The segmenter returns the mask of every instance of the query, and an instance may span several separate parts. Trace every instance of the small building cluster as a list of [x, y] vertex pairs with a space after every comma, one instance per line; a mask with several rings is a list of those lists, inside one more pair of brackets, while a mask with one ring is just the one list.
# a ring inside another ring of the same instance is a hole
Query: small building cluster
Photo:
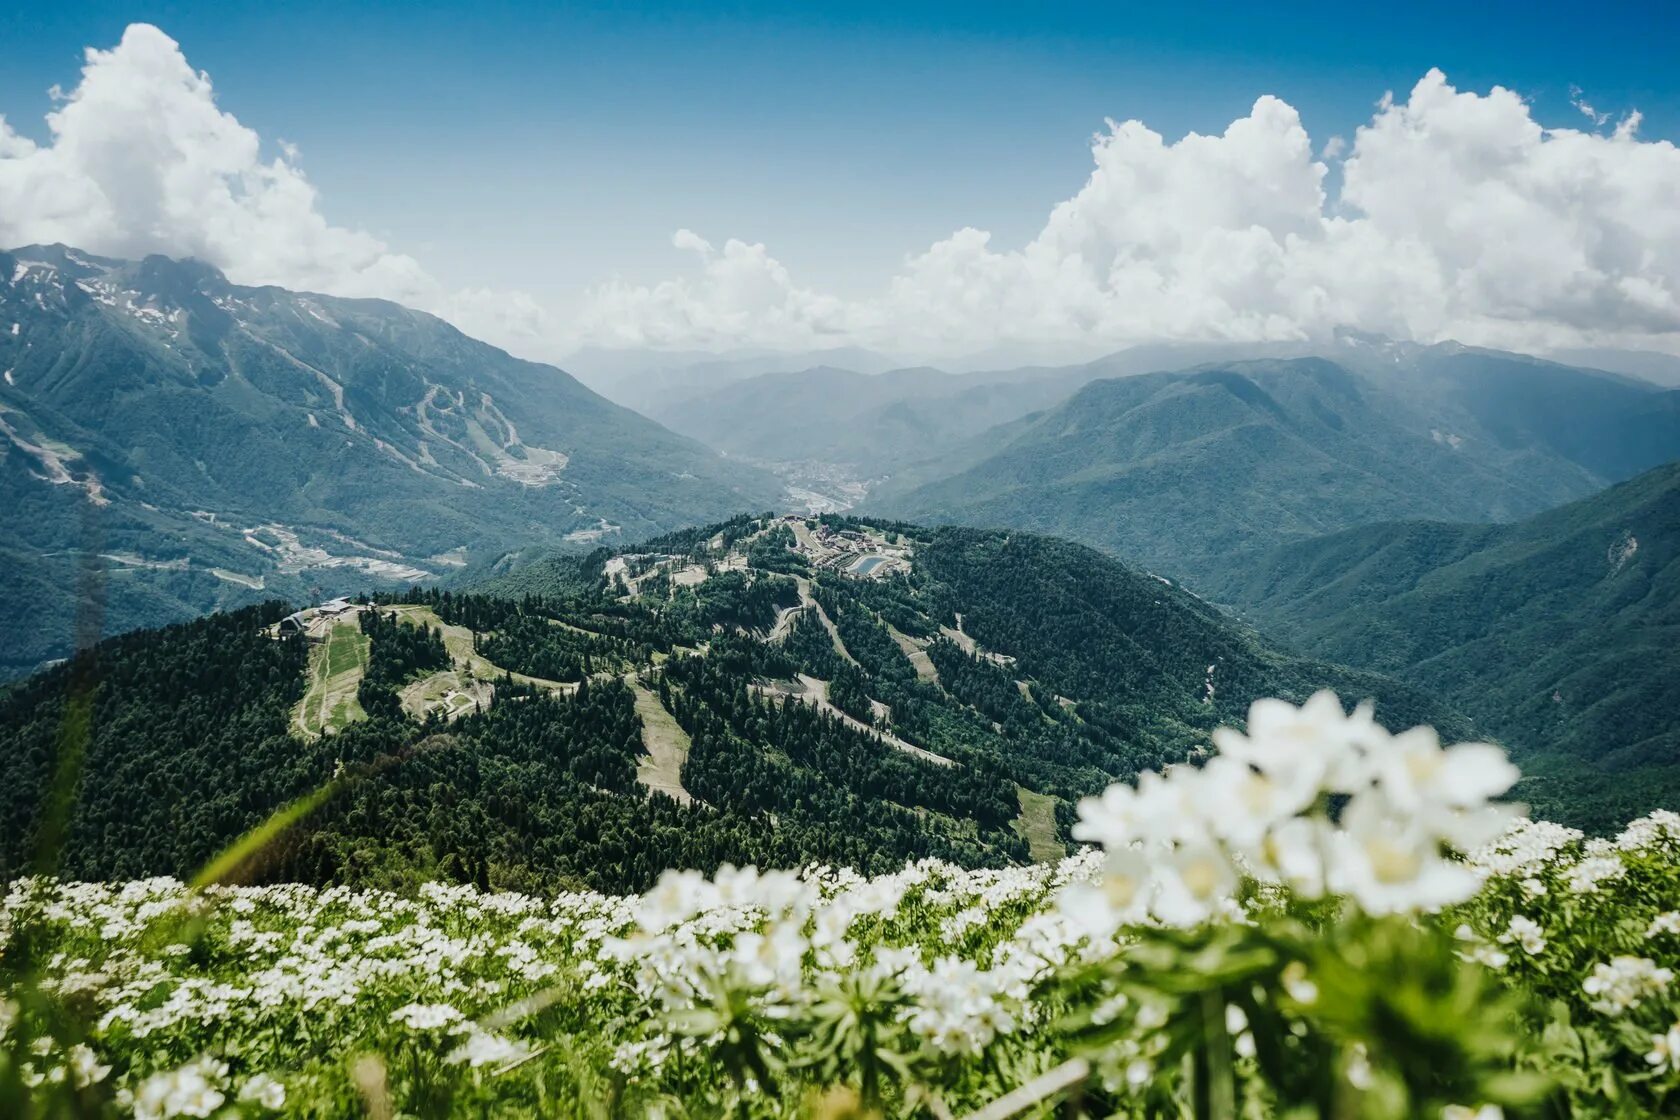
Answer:
[[883, 578], [889, 575], [909, 572], [911, 564], [911, 550], [907, 544], [890, 538], [886, 532], [871, 527], [838, 529], [818, 520], [813, 527], [802, 515], [787, 515], [781, 520], [791, 527], [796, 537], [795, 551], [801, 553], [812, 566], [857, 578]]
[[278, 635], [304, 634], [312, 638], [323, 637], [336, 619], [355, 615], [363, 608], [346, 597], [336, 597], [316, 607], [305, 608], [286, 616], [277, 624], [276, 631]]

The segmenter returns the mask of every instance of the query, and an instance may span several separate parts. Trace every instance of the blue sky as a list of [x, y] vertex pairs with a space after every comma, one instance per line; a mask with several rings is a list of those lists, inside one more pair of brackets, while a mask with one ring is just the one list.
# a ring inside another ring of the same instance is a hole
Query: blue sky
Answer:
[[1357, 127], [1385, 89], [1402, 92], [1434, 65], [1463, 89], [1505, 84], [1530, 97], [1540, 118], [1571, 122], [1570, 85], [1602, 111], [1642, 110], [1644, 136], [1674, 136], [1680, 112], [1680, 21], [1671, 5], [1417, 4], [1378, 7], [1338, 4], [1071, 4], [617, 5], [361, 3], [357, 4], [86, 3], [12, 5], [0, 12], [0, 108], [19, 132], [41, 138], [51, 84], [74, 85], [83, 46], [112, 46], [130, 21], [152, 21], [180, 42], [189, 62], [213, 76], [220, 104], [266, 138], [294, 141], [331, 221], [369, 229], [458, 284], [508, 286], [557, 295], [607, 274], [647, 280], [673, 267], [670, 233], [680, 227], [767, 243], [790, 269], [846, 296], [874, 286], [904, 256], [967, 224], [991, 230], [1002, 246], [1024, 242], [1089, 173], [1088, 138], [1109, 118], [1139, 117], [1170, 140], [1189, 130], [1218, 131], [1266, 92], [1295, 105], [1315, 143]]
[[[50, 86], [78, 87], [84, 47], [114, 48], [132, 23], [156, 24], [174, 61], [137, 40], [86, 105], [70, 164], [38, 155], [14, 164], [12, 214], [0, 213], [0, 236], [82, 238], [84, 247], [200, 254], [247, 280], [404, 299], [521, 351], [552, 357], [583, 340], [678, 346], [868, 344], [926, 355], [1025, 336], [1095, 348], [1164, 337], [1298, 337], [1342, 324], [1410, 336], [1540, 347], [1592, 341], [1680, 348], [1680, 155], [1668, 142], [1680, 134], [1680, 22], [1672, 3], [1526, 4], [1054, 4], [639, 5], [356, 3], [90, 3], [0, 8], [0, 110], [13, 130], [46, 146]], [[224, 166], [213, 190], [193, 176], [216, 151], [192, 132], [217, 125], [187, 66], [210, 74], [217, 106], [260, 136], [270, 158], [289, 141], [318, 197], [288, 224], [267, 222], [268, 204], [240, 197], [244, 172]], [[1344, 195], [1354, 163], [1327, 157], [1321, 206], [1312, 161], [1335, 136], [1364, 176]], [[183, 182], [209, 194], [177, 196], [165, 227], [149, 208]], [[1132, 118], [1160, 136], [1107, 136], [1106, 121]], [[1378, 117], [1388, 130], [1358, 152], [1354, 132]], [[135, 162], [161, 152], [152, 183], [134, 183]], [[403, 259], [369, 261], [363, 230]], [[1093, 137], [1102, 134], [1111, 160], [1093, 180]], [[1581, 143], [1553, 144], [1535, 128], [1579, 130]], [[1254, 110], [1261, 95], [1275, 95], [1299, 114]], [[144, 116], [152, 97], [167, 99], [180, 117]], [[84, 221], [52, 199], [89, 198]], [[1058, 233], [1052, 211], [1064, 202], [1078, 212]], [[1178, 144], [1190, 132], [1220, 138], [1213, 145]]]

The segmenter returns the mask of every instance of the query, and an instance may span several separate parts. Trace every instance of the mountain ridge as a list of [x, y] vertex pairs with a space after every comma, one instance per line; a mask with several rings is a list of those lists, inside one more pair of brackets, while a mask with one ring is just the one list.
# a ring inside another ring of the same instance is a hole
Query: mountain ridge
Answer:
[[0, 468], [17, 500], [0, 521], [11, 554], [44, 570], [19, 574], [50, 597], [46, 618], [15, 617], [28, 648], [6, 653], [12, 672], [64, 651], [73, 599], [50, 589], [75, 586], [67, 558], [95, 537], [93, 552], [127, 558], [107, 572], [115, 629], [177, 617], [177, 603], [211, 607], [326, 586], [432, 578], [456, 570], [467, 558], [534, 541], [585, 543], [606, 533], [643, 534], [776, 501], [780, 484], [597, 395], [558, 369], [514, 358], [428, 315], [390, 303], [234, 285], [209, 265], [154, 256], [132, 263], [45, 245], [0, 253]]
[[[1567, 797], [1606, 822], [1636, 804], [1657, 805], [1680, 794], [1680, 716], [1672, 699], [1680, 645], [1680, 464], [1672, 462], [1579, 501], [1506, 525], [1400, 522], [1361, 527], [1232, 559], [1226, 572], [1205, 582], [1205, 594], [1240, 610], [1280, 640], [1311, 654], [1397, 676], [1446, 699], [1503, 739], [1534, 774], [1527, 794], [1550, 811]], [[1638, 772], [1643, 790], [1625, 785]]]
[[978, 435], [929, 470], [915, 469], [873, 491], [862, 508], [886, 516], [1027, 529], [1069, 536], [1191, 580], [1215, 568], [1224, 554], [1406, 515], [1461, 520], [1510, 520], [1581, 496], [1680, 453], [1680, 395], [1610, 375], [1461, 347], [1388, 347], [1347, 365], [1315, 357], [1233, 363], [1089, 382], [1060, 404]]

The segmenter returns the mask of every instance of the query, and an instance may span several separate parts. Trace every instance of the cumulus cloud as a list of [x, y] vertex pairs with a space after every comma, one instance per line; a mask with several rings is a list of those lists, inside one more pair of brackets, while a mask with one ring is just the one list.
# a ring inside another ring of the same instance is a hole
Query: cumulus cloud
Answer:
[[1532, 350], [1571, 345], [1627, 345], [1680, 351], [1680, 153], [1672, 143], [1642, 141], [1636, 112], [1616, 124], [1572, 93], [1591, 130], [1542, 126], [1521, 96], [1497, 86], [1486, 94], [1456, 90], [1438, 70], [1426, 74], [1403, 100], [1386, 96], [1350, 140], [1336, 135], [1315, 146], [1291, 105], [1267, 95], [1220, 133], [1168, 140], [1139, 121], [1112, 122], [1092, 140], [1093, 171], [1079, 191], [1050, 210], [1039, 233], [1021, 247], [999, 246], [988, 232], [966, 227], [906, 258], [871, 298], [841, 299], [790, 273], [766, 245], [678, 230], [670, 240], [692, 263], [678, 275], [653, 283], [606, 280], [562, 315], [517, 292], [452, 289], [369, 233], [330, 224], [293, 148], [279, 143], [267, 158], [258, 135], [216, 105], [211, 83], [161, 30], [135, 24], [112, 50], [89, 50], [80, 82], [48, 117], [50, 142], [37, 145], [0, 120], [0, 245], [59, 240], [97, 253], [194, 255], [222, 267], [236, 281], [395, 299], [447, 317], [465, 330], [532, 356], [553, 356], [576, 345], [803, 348], [850, 344], [935, 357], [996, 346], [1099, 347], [1160, 340], [1288, 340], [1319, 337], [1342, 325], [1427, 341], [1445, 338]]
[[209, 75], [193, 70], [175, 41], [152, 25], [134, 24], [111, 50], [88, 49], [80, 82], [46, 118], [51, 142], [38, 146], [0, 118], [0, 246], [61, 242], [104, 255], [132, 258], [150, 253], [197, 257], [224, 269], [237, 283], [270, 284], [347, 296], [382, 296], [441, 313], [497, 340], [528, 340], [551, 330], [534, 303], [515, 294], [449, 291], [409, 256], [395, 252], [366, 232], [331, 225], [321, 213], [316, 190], [300, 168], [297, 149], [282, 142], [274, 159], [264, 159], [259, 135], [217, 107]]
[[645, 286], [614, 280], [596, 286], [574, 326], [578, 336], [594, 344], [608, 346], [690, 346], [722, 348], [743, 344], [794, 347], [847, 341], [852, 329], [849, 307], [840, 300], [795, 286], [786, 268], [770, 256], [764, 245], [729, 239], [720, 250], [689, 229], [680, 229], [671, 237], [673, 247], [696, 256], [700, 273]]
[[[794, 282], [764, 247], [729, 241], [722, 252], [686, 230], [677, 243], [700, 254], [700, 274], [649, 286], [603, 285], [581, 328], [597, 339], [675, 345], [721, 339], [775, 345], [821, 345], [827, 338], [934, 354], [1009, 342], [1081, 340], [1112, 345], [1165, 339], [1258, 341], [1311, 338], [1346, 325], [1425, 341], [1445, 339], [1538, 349], [1581, 342], [1680, 347], [1680, 154], [1671, 142], [1641, 142], [1632, 113], [1608, 135], [1540, 125], [1521, 96], [1500, 87], [1486, 94], [1459, 91], [1433, 70], [1401, 101], [1386, 96], [1351, 142], [1332, 136], [1317, 156], [1294, 108], [1267, 95], [1218, 135], [1190, 134], [1172, 144], [1137, 120], [1113, 123], [1093, 141], [1094, 170], [1082, 190], [1053, 209], [1039, 235], [1020, 249], [998, 248], [985, 231], [966, 228], [908, 258], [877, 298], [841, 303]], [[1329, 164], [1340, 162], [1338, 197], [1325, 193]]]

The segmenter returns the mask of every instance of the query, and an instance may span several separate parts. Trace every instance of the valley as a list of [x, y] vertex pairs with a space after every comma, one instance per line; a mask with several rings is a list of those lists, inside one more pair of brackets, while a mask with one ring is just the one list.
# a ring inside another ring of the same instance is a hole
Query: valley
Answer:
[[794, 505], [815, 513], [853, 511], [926, 522], [1021, 528], [1077, 539], [1191, 583], [1216, 571], [1219, 557], [1399, 516], [1507, 522], [1583, 496], [1680, 455], [1680, 396], [1670, 387], [1592, 368], [1450, 343], [1423, 346], [1345, 330], [1313, 343], [1137, 346], [1082, 365], [951, 372], [922, 367], [867, 372], [826, 364], [763, 373], [748, 365], [725, 377], [719, 364], [667, 370], [664, 395], [640, 403], [674, 429], [779, 476]]

